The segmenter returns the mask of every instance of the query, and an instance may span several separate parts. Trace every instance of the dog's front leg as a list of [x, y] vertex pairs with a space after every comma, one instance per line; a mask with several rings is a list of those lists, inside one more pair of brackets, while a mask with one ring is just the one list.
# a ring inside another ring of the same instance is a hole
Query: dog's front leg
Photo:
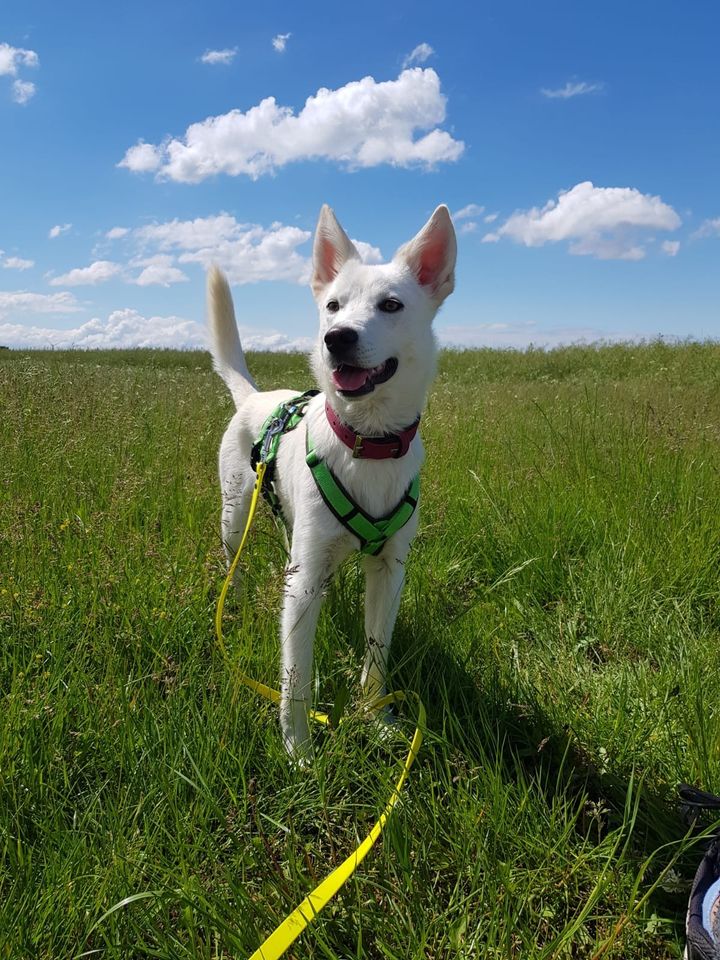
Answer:
[[368, 556], [364, 558], [366, 581], [365, 614], [365, 629], [367, 652], [362, 674], [362, 685], [366, 699], [375, 700], [386, 692], [386, 682], [387, 662], [392, 635], [398, 611], [405, 578], [405, 562], [408, 547], [388, 543], [380, 557]]
[[286, 574], [281, 624], [281, 695], [280, 714], [281, 728], [286, 748], [293, 758], [300, 761], [308, 756], [310, 744], [308, 713], [310, 702], [314, 638], [323, 596], [323, 589], [330, 572], [326, 562], [311, 554], [293, 551]]

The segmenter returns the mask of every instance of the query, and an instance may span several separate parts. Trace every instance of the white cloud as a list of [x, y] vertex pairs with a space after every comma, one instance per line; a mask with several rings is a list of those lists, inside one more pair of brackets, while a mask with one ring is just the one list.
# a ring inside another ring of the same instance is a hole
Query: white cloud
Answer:
[[290, 32], [285, 34], [277, 34], [272, 40], [272, 45], [275, 50], [280, 53], [284, 52], [287, 46], [287, 42], [292, 35]]
[[426, 62], [434, 53], [433, 48], [428, 44], [424, 42], [416, 46], [404, 59], [402, 65], [404, 69], [412, 65]]
[[259, 332], [243, 331], [241, 327], [241, 339], [245, 350], [280, 352], [309, 352], [315, 344], [315, 337], [290, 337], [278, 332]]
[[154, 172], [160, 169], [163, 163], [163, 157], [164, 147], [160, 148], [141, 141], [127, 150], [125, 156], [118, 166], [127, 168], [136, 173]]
[[82, 309], [73, 294], [66, 291], [52, 294], [42, 294], [26, 291], [4, 292], [0, 291], [0, 319], [5, 319], [20, 312], [28, 312], [38, 314], [55, 314], [64, 315], [77, 312]]
[[531, 346], [538, 348], [550, 348], [579, 343], [609, 342], [642, 339], [634, 334], [610, 332], [587, 326], [540, 329], [533, 321], [522, 323], [487, 322], [468, 326], [455, 325], [440, 327], [436, 331], [441, 345], [445, 347], [467, 349], [483, 347], [506, 348], [524, 350]]
[[467, 221], [469, 222], [462, 223], [459, 228], [459, 232], [462, 234], [468, 234], [473, 233], [477, 231], [478, 225], [476, 221]]
[[238, 47], [228, 48], [218, 50], [207, 50], [200, 58], [201, 62], [210, 65], [215, 65], [219, 64], [226, 65], [230, 64], [236, 55]]
[[173, 265], [173, 256], [158, 254], [152, 257], [133, 262], [133, 266], [144, 266], [142, 272], [131, 282], [139, 286], [159, 285], [167, 287], [175, 283], [188, 281], [189, 279], [182, 271]]
[[99, 284], [119, 275], [122, 271], [121, 265], [113, 262], [104, 260], [98, 260], [86, 267], [73, 269], [66, 273], [48, 280], [51, 286], [74, 286]]
[[498, 215], [497, 213], [493, 213], [486, 215], [482, 220], [486, 223], [491, 223], [495, 221], [497, 219]]
[[552, 89], [542, 88], [541, 92], [546, 98], [557, 99], [568, 99], [577, 96], [600, 92], [604, 89], [604, 83], [568, 82], [562, 88]]
[[296, 227], [275, 223], [268, 228], [253, 224], [240, 224], [227, 213], [213, 217], [201, 218], [191, 221], [175, 221], [140, 228], [136, 233], [139, 239], [157, 246], [161, 250], [180, 250], [179, 263], [198, 263], [207, 268], [215, 262], [226, 271], [231, 282], [241, 284], [257, 282], [263, 280], [281, 280], [303, 283], [309, 278], [309, 260], [296, 250], [311, 238], [311, 233]]
[[[185, 221], [175, 220], [140, 227], [132, 232], [132, 238], [144, 249], [176, 254], [180, 264], [198, 263], [206, 268], [215, 263], [224, 269], [232, 283], [244, 284], [267, 280], [292, 282], [304, 284], [310, 281], [311, 265], [309, 244], [306, 256], [298, 249], [309, 243], [312, 235], [309, 231], [275, 221], [268, 228], [257, 224], [239, 223], [231, 214], [221, 213], [217, 215]], [[384, 260], [380, 249], [364, 241], [353, 240], [364, 263], [380, 263]], [[171, 268], [171, 257], [161, 263], [164, 268]], [[146, 263], [150, 261], [134, 261], [132, 265]], [[156, 254], [153, 263], [161, 264]]]
[[693, 239], [700, 239], [720, 236], [720, 217], [706, 219], [692, 235]]
[[299, 228], [275, 223], [267, 229], [258, 225], [240, 223], [228, 214], [224, 214], [187, 221], [175, 220], [140, 228], [134, 233], [140, 243], [165, 251], [173, 250], [180, 251], [179, 259], [181, 263], [199, 263], [206, 268], [216, 262], [227, 272], [231, 282], [240, 284], [268, 280], [287, 280], [300, 283], [308, 272], [308, 260], [297, 252], [297, 247], [307, 242], [312, 234]]
[[206, 344], [203, 327], [198, 323], [173, 316], [146, 318], [131, 309], [114, 310], [106, 320], [94, 318], [77, 327], [65, 330], [15, 324], [0, 324], [0, 342], [10, 347], [69, 348], [193, 347], [204, 348]]
[[36, 91], [35, 84], [18, 77], [18, 70], [22, 67], [35, 68], [39, 66], [39, 59], [36, 51], [13, 47], [3, 41], [0, 45], [0, 76], [7, 76], [15, 78], [12, 84], [12, 97], [15, 102], [21, 104], [27, 103]]
[[36, 93], [36, 85], [32, 82], [19, 79], [14, 79], [12, 87], [12, 97], [15, 102], [22, 105], [26, 104]]
[[452, 214], [452, 219], [456, 221], [464, 219], [479, 217], [483, 212], [485, 208], [476, 204], [471, 203]]
[[505, 236], [527, 246], [541, 246], [547, 243], [570, 241], [569, 253], [579, 255], [590, 255], [600, 259], [642, 259], [646, 252], [642, 239], [642, 230], [676, 230], [682, 222], [673, 208], [662, 201], [660, 197], [643, 194], [635, 188], [612, 188], [596, 187], [587, 180], [559, 194], [557, 200], [549, 200], [544, 207], [516, 212], [495, 231], [484, 236], [482, 242], [496, 242]]
[[39, 58], [35, 51], [19, 48], [15, 48], [4, 42], [0, 44], [0, 75], [16, 76], [18, 71], [18, 66], [39, 67]]
[[134, 230], [134, 237], [144, 244], [155, 245], [161, 249], [170, 249], [195, 250], [207, 247], [216, 246], [223, 241], [233, 238], [241, 231], [251, 229], [251, 225], [239, 224], [231, 214], [221, 213], [217, 215], [182, 221], [177, 219], [162, 223], [154, 223]]
[[673, 241], [667, 240], [662, 242], [661, 247], [662, 251], [669, 256], [673, 257], [676, 256], [680, 248], [680, 241]]
[[[206, 327], [201, 323], [175, 316], [154, 316], [146, 318], [135, 310], [128, 308], [114, 311], [105, 319], [94, 318], [74, 328], [63, 330], [11, 323], [0, 323], [0, 343], [9, 347], [64, 348], [184, 348], [207, 349]], [[242, 346], [250, 350], [309, 350], [312, 345], [311, 337], [292, 338], [276, 331], [241, 327]]]
[[63, 225], [56, 225], [51, 228], [47, 236], [51, 239], [57, 238], [62, 234], [70, 230], [73, 224], [68, 223]]
[[357, 250], [360, 255], [362, 261], [366, 264], [380, 264], [386, 262], [380, 249], [366, 242], [354, 239], [352, 241]]
[[[269, 226], [239, 222], [230, 214], [224, 212], [211, 216], [146, 224], [137, 228], [115, 227], [105, 233], [105, 239], [123, 240], [122, 249], [128, 252], [128, 259], [124, 262], [116, 255], [114, 260], [100, 259], [57, 276], [47, 275], [52, 286], [96, 285], [114, 279], [141, 287], [170, 285], [189, 281], [190, 275], [184, 268], [196, 263], [198, 270], [217, 264], [224, 269], [233, 284], [246, 284], [268, 281], [308, 284], [311, 273], [311, 231], [273, 221]], [[353, 240], [364, 263], [375, 264], [384, 262], [381, 249], [361, 240]], [[19, 257], [7, 262], [19, 269]], [[0, 266], [3, 254], [0, 250]]]
[[[437, 126], [445, 120], [446, 98], [441, 94], [439, 76], [431, 69], [414, 68], [402, 72], [397, 80], [378, 83], [370, 76], [335, 90], [321, 89], [311, 96], [297, 116], [290, 107], [279, 106], [271, 96], [245, 112], [237, 110], [190, 125], [182, 138], [169, 139], [157, 146], [141, 142], [128, 150], [119, 165], [135, 172], [156, 172], [158, 177], [194, 184], [216, 174], [245, 175], [255, 179], [289, 163], [312, 159], [325, 159], [353, 168], [387, 164], [404, 167], [416, 166], [431, 168], [439, 163], [458, 160], [465, 145]], [[415, 139], [416, 131], [430, 131]]]
[[35, 264], [34, 260], [17, 257], [7, 257], [2, 264], [3, 268], [8, 269], [25, 270], [33, 267]]

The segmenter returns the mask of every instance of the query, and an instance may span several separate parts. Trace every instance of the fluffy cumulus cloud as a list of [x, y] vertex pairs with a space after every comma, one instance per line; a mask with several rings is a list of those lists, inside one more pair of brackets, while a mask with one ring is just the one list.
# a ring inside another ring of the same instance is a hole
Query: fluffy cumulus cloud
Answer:
[[596, 187], [590, 182], [581, 182], [568, 191], [560, 193], [557, 200], [550, 200], [542, 207], [514, 213], [497, 230], [484, 236], [483, 242], [496, 242], [505, 237], [530, 247], [569, 240], [569, 252], [578, 255], [589, 255], [601, 259], [640, 260], [646, 255], [647, 231], [672, 231], [680, 226], [681, 220], [673, 208], [662, 201], [660, 197], [644, 194], [634, 188]]
[[13, 47], [4, 41], [0, 45], [0, 76], [7, 76], [13, 78], [11, 87], [13, 100], [20, 104], [26, 104], [36, 92], [35, 84], [18, 76], [19, 70], [24, 67], [35, 68], [39, 66], [39, 59], [36, 51]]
[[[354, 245], [360, 255], [362, 261], [366, 264], [380, 264], [386, 262], [380, 249], [366, 242], [351, 238]], [[308, 267], [309, 270], [309, 262]]]
[[676, 256], [680, 248], [680, 241], [673, 241], [667, 240], [662, 242], [661, 247], [662, 251], [667, 255], [672, 257]]
[[140, 245], [160, 252], [174, 254], [180, 264], [198, 263], [206, 269], [215, 262], [226, 271], [231, 282], [238, 284], [252, 283], [264, 280], [281, 280], [304, 283], [309, 276], [309, 260], [297, 250], [311, 238], [311, 233], [297, 227], [274, 223], [267, 228], [254, 224], [242, 224], [229, 214], [223, 214], [186, 221], [175, 220], [168, 222], [148, 225], [134, 231], [134, 238]]
[[320, 158], [352, 168], [383, 165], [432, 167], [439, 163], [458, 160], [465, 146], [439, 127], [446, 115], [446, 99], [441, 92], [439, 76], [431, 69], [415, 68], [403, 71], [396, 80], [377, 83], [371, 76], [334, 90], [322, 89], [309, 98], [298, 115], [269, 97], [245, 112], [237, 110], [190, 125], [182, 138], [171, 138], [158, 145], [141, 142], [128, 150], [119, 165], [137, 173], [153, 172], [159, 177], [193, 184], [216, 174], [245, 175], [255, 179], [289, 163]]
[[47, 294], [38, 293], [27, 291], [0, 291], [0, 320], [5, 320], [12, 316], [25, 313], [36, 314], [49, 314], [63, 316], [78, 312], [82, 309], [73, 294], [66, 292]]
[[0, 260], [2, 260], [2, 267], [5, 269], [11, 269], [23, 271], [32, 268], [35, 264], [34, 260], [13, 256], [2, 259], [3, 255], [1, 250], [0, 252]]
[[109, 240], [115, 240], [120, 239], [124, 237], [130, 232], [129, 228], [116, 226], [112, 228], [105, 233], [105, 238]]
[[158, 285], [167, 287], [175, 283], [188, 281], [189, 279], [181, 270], [173, 265], [173, 257], [169, 255], [158, 254], [151, 257], [134, 261], [132, 266], [140, 266], [144, 268], [140, 274], [130, 281], [139, 286], [145, 286]]
[[53, 286], [70, 286], [97, 285], [120, 275], [123, 269], [119, 264], [106, 260], [98, 260], [86, 267], [72, 269], [67, 273], [51, 278], [48, 283]]
[[285, 34], [277, 34], [272, 40], [272, 47], [279, 53], [283, 53], [287, 47], [287, 42], [292, 35], [290, 32]]
[[[144, 226], [134, 231], [134, 239], [143, 246], [165, 251], [173, 251], [180, 264], [198, 263], [206, 269], [216, 263], [225, 270], [231, 282], [239, 285], [268, 280], [305, 284], [309, 282], [311, 270], [310, 231], [276, 222], [267, 227], [239, 222], [226, 212], [217, 215], [188, 221], [177, 220]], [[385, 262], [380, 249], [362, 240], [353, 240], [363, 262], [373, 264]], [[307, 253], [300, 250], [306, 244]]]
[[237, 47], [233, 48], [227, 48], [219, 50], [207, 50], [200, 58], [201, 62], [210, 65], [229, 65], [237, 54]]
[[[200, 323], [175, 316], [157, 316], [145, 317], [132, 308], [113, 311], [106, 319], [94, 318], [76, 327], [62, 330], [48, 327], [30, 326], [0, 321], [0, 344], [17, 348], [74, 348], [81, 349], [104, 348], [170, 348], [207, 349], [206, 328]], [[273, 330], [263, 331], [252, 328], [240, 328], [245, 350], [309, 350], [311, 346], [310, 338], [292, 338]], [[0, 320], [4, 319], [2, 311], [2, 294], [0, 294]]]
[[23, 105], [27, 103], [36, 93], [36, 86], [33, 82], [24, 80], [18, 78], [14, 80], [12, 85], [13, 99], [16, 103]]
[[604, 88], [604, 83], [571, 82], [569, 80], [564, 87], [552, 89], [542, 88], [541, 92], [546, 98], [555, 99], [569, 99], [578, 96], [601, 92]]
[[159, 170], [163, 163], [163, 149], [150, 144], [140, 141], [128, 150], [125, 155], [119, 166], [126, 167], [136, 173], [144, 173], [155, 172]]
[[[206, 270], [212, 263], [221, 266], [234, 284], [245, 284], [263, 281], [282, 281], [305, 284], [309, 281], [311, 269], [310, 231], [276, 222], [267, 226], [239, 222], [232, 215], [224, 213], [190, 220], [175, 220], [148, 224], [135, 229], [115, 228], [105, 234], [106, 238], [112, 235], [122, 241], [129, 258], [126, 266], [111, 271], [106, 266], [107, 278], [120, 275], [128, 282], [141, 286], [158, 285], [167, 286], [190, 279], [183, 269], [194, 263]], [[102, 269], [94, 263], [92, 273], [73, 271], [54, 281], [58, 284], [102, 279]], [[384, 260], [380, 249], [361, 240], [353, 240], [364, 263], [380, 263]]]
[[434, 53], [433, 48], [428, 44], [424, 42], [416, 46], [403, 60], [403, 69], [410, 66], [426, 62]]
[[70, 230], [73, 224], [68, 223], [60, 225], [60, 224], [54, 226], [49, 230], [48, 237], [51, 239], [55, 239], [64, 233]]

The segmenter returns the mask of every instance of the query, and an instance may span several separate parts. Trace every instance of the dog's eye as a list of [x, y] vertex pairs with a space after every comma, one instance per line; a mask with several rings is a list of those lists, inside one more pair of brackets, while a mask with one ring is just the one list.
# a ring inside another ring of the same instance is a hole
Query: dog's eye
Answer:
[[329, 312], [333, 313], [337, 312], [340, 308], [339, 302], [335, 299], [331, 299], [326, 305], [326, 308]]
[[395, 298], [387, 298], [378, 305], [380, 310], [387, 313], [393, 313], [403, 309], [403, 304]]

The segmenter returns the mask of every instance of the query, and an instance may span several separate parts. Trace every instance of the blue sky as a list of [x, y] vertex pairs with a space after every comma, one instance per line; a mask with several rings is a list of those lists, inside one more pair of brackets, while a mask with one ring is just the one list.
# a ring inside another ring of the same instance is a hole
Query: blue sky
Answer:
[[232, 280], [244, 341], [251, 347], [305, 347], [314, 335], [315, 310], [307, 284], [312, 233], [321, 203], [328, 202], [370, 262], [385, 259], [420, 228], [437, 204], [445, 201], [454, 215], [460, 243], [456, 290], [435, 322], [442, 343], [468, 345], [550, 345], [583, 339], [720, 335], [720, 224], [717, 44], [720, 10], [715, 3], [428, 3], [409, 0], [342, 5], [334, 3], [128, 2], [113, 5], [5, 0], [0, 13], [0, 121], [5, 132], [0, 158], [0, 343], [16, 346], [202, 345], [204, 333], [204, 270], [209, 261], [224, 265]]

